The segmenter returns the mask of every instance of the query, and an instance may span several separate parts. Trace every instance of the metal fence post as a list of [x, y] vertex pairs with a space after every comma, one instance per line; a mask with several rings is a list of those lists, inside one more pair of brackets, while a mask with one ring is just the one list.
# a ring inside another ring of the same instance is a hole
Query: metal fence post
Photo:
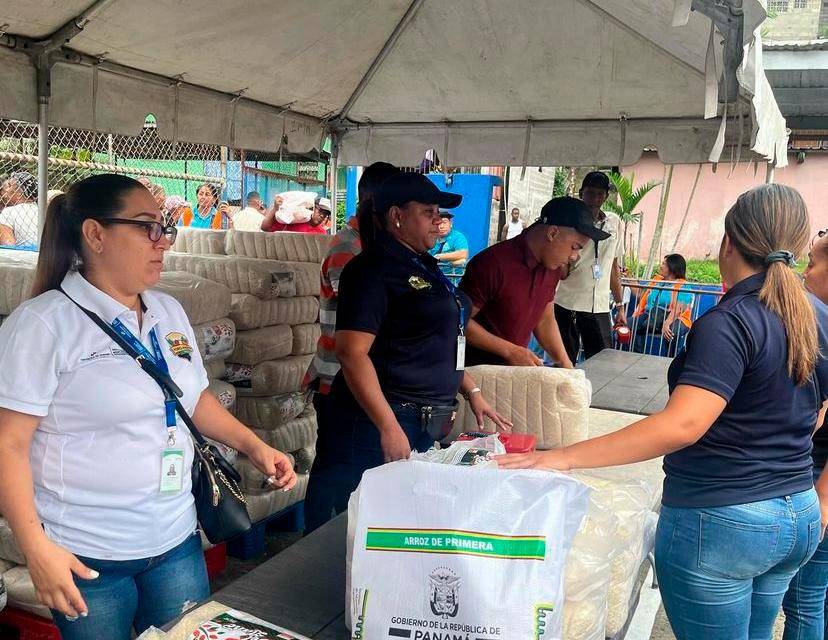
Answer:
[[38, 248], [43, 231], [48, 200], [48, 152], [49, 148], [48, 127], [48, 96], [41, 95], [38, 99], [38, 149], [37, 172], [38, 194]]
[[331, 214], [331, 235], [337, 234], [338, 188], [338, 176], [339, 144], [338, 134], [334, 132], [331, 135], [331, 162], [330, 166], [331, 174], [331, 206], [332, 210]]

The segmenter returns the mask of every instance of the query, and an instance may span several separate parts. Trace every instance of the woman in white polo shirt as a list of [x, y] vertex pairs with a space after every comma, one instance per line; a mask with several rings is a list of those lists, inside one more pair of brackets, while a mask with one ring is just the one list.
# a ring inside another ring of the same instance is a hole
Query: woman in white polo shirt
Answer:
[[[121, 323], [150, 350], [162, 355], [176, 384], [183, 390], [182, 403], [203, 434], [246, 453], [276, 487], [288, 490], [296, 483], [295, 475], [286, 456], [268, 446], [235, 419], [206, 390], [207, 378], [188, 319], [177, 300], [149, 289], [159, 281], [164, 253], [175, 238], [176, 228], [162, 225], [161, 210], [143, 185], [123, 175], [98, 175], [79, 182], [49, 204], [32, 298], [20, 306], [0, 327], [0, 510], [7, 519], [26, 558], [39, 600], [50, 607], [64, 640], [110, 639], [126, 640], [152, 625], [161, 626], [210, 593], [189, 480], [194, 448], [183, 423], [167, 432], [162, 391], [156, 383], [67, 297], [112, 323]], [[160, 462], [171, 440], [185, 454], [179, 481], [172, 484]]]

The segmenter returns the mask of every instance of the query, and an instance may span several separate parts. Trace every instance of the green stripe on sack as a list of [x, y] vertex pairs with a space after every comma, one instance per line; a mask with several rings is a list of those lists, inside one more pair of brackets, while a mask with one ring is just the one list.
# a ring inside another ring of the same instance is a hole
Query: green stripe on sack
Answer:
[[442, 554], [459, 554], [508, 559], [527, 560], [544, 560], [546, 551], [546, 538], [541, 536], [507, 536], [451, 530], [413, 530], [368, 528], [365, 550]]

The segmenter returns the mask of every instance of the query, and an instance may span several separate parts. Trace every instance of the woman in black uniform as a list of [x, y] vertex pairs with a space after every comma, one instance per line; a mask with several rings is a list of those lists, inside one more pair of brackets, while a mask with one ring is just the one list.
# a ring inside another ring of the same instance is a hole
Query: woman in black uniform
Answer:
[[342, 369], [333, 381], [329, 397], [330, 409], [319, 429], [318, 455], [311, 473], [326, 474], [335, 481], [339, 495], [334, 503], [343, 504], [358, 485], [364, 471], [387, 462], [408, 458], [412, 450], [424, 451], [450, 431], [454, 417], [458, 391], [464, 395], [482, 428], [484, 416], [490, 418], [498, 429], [509, 429], [510, 423], [494, 413], [469, 375], [464, 372], [465, 327], [471, 313], [471, 301], [450, 283], [428, 252], [437, 240], [441, 209], [459, 206], [462, 196], [441, 191], [422, 174], [404, 173], [386, 179], [376, 196], [374, 214], [359, 219], [364, 251], [345, 266], [340, 280], [336, 330], [336, 353]]

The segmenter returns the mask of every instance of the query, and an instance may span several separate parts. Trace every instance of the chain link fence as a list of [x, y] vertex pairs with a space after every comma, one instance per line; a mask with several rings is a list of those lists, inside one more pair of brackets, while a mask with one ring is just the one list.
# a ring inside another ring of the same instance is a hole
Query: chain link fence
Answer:
[[[50, 127], [47, 169], [48, 199], [66, 190], [74, 183], [89, 176], [102, 173], [118, 173], [138, 179], [149, 188], [170, 223], [229, 229], [233, 223], [232, 216], [247, 204], [247, 193], [257, 191], [265, 203], [271, 202], [280, 191], [311, 190], [324, 196], [327, 176], [325, 157], [302, 159], [283, 158], [280, 154], [262, 154], [224, 148], [216, 145], [176, 142], [161, 139], [157, 134], [155, 119], [149, 115], [139, 136], [125, 136], [59, 127]], [[38, 129], [36, 124], [0, 118], [0, 247], [36, 250], [39, 236], [37, 167]]]

